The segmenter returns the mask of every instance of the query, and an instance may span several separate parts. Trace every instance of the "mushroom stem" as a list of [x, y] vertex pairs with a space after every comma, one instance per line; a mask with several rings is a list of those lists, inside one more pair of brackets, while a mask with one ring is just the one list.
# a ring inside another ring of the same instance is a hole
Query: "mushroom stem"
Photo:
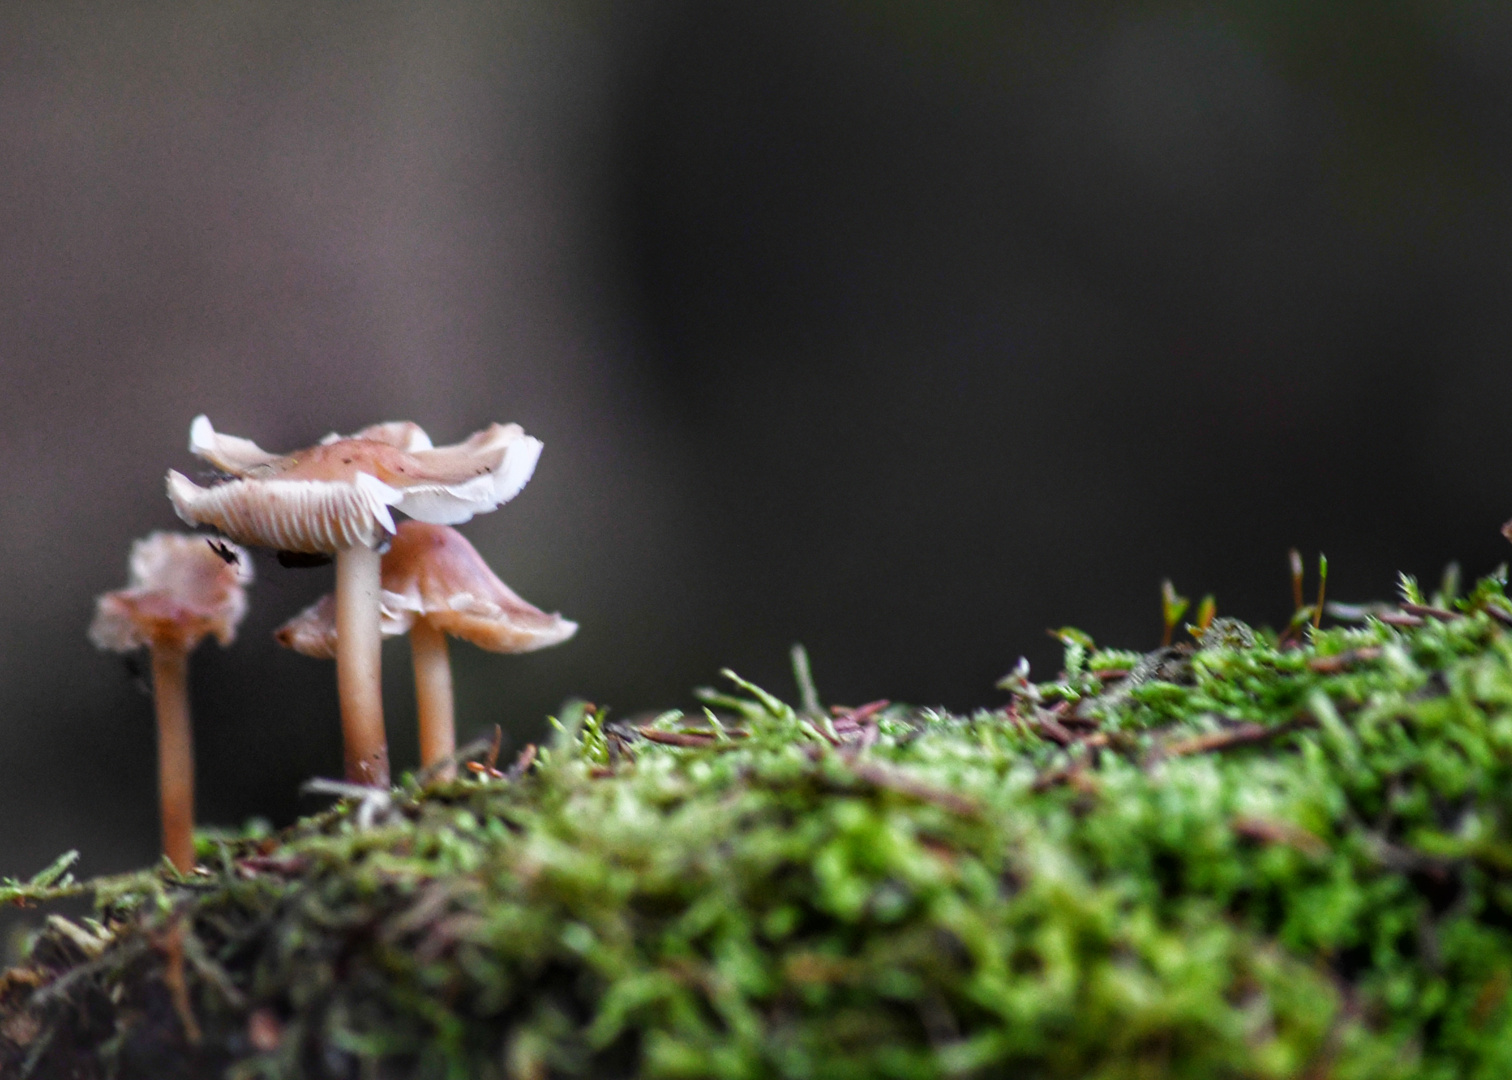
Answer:
[[[422, 618], [416, 621], [409, 633], [413, 662], [418, 711], [419, 740], [421, 765], [427, 767], [445, 759], [455, 751], [454, 696], [447, 641], [444, 633]], [[437, 774], [440, 779], [452, 779], [456, 770], [449, 768]]]
[[180, 873], [189, 873], [195, 865], [193, 840], [194, 796], [192, 741], [187, 692], [187, 651], [179, 644], [156, 643], [151, 646], [152, 675], [158, 734], [159, 787], [163, 845], [163, 850]]
[[390, 785], [389, 762], [381, 698], [380, 553], [361, 543], [338, 551], [336, 561], [337, 674], [344, 744], [345, 776], [349, 782], [383, 788]]

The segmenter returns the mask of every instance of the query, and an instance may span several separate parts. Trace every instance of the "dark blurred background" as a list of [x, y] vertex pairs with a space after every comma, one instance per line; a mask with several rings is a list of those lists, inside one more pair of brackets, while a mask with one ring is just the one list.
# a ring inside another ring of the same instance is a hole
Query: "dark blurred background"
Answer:
[[[1512, 242], [1512, 6], [1480, 0], [1148, 3], [826, 0], [322, 4], [218, 2], [4, 5], [0, 23], [0, 874], [29, 875], [67, 846], [84, 850], [84, 872], [110, 872], [152, 860], [157, 842], [150, 701], [84, 637], [95, 593], [123, 585], [130, 540], [177, 523], [162, 490], [165, 469], [194, 467], [184, 445], [193, 415], [279, 451], [389, 417], [420, 421], [441, 443], [493, 421], [518, 421], [547, 445], [536, 478], [517, 500], [465, 530], [522, 596], [582, 623], [576, 641], [526, 658], [456, 648], [463, 738], [502, 722], [517, 747], [571, 694], [628, 712], [682, 704], [724, 664], [790, 695], [787, 646], [805, 641], [826, 699], [981, 705], [1020, 653], [1047, 675], [1058, 659], [1045, 627], [1074, 623], [1106, 643], [1147, 648], [1159, 639], [1159, 580], [1218, 598], [1220, 612], [1274, 625], [1290, 613], [1286, 549], [1328, 553], [1336, 598], [1387, 596], [1399, 569], [1433, 579], [1451, 558], [1476, 576], [1512, 553], [1497, 528], [1512, 512], [1505, 414]], [[286, 571], [259, 555], [251, 613], [234, 648], [202, 647], [193, 668], [203, 821], [294, 816], [301, 780], [341, 768], [332, 668], [276, 649], [268, 631], [332, 584], [329, 571]], [[385, 653], [396, 764], [415, 761], [406, 650]]]

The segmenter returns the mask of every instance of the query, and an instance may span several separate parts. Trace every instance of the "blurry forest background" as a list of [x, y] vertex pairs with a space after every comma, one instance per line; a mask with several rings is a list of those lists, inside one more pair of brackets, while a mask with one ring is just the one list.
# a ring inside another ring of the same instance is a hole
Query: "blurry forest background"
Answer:
[[[464, 739], [500, 722], [518, 747], [571, 694], [631, 712], [682, 704], [724, 664], [789, 695], [788, 645], [806, 642], [827, 700], [986, 705], [1020, 653], [1052, 672], [1059, 653], [1044, 629], [1074, 623], [1105, 643], [1148, 648], [1158, 641], [1160, 578], [1255, 623], [1289, 615], [1288, 547], [1329, 554], [1338, 599], [1389, 595], [1399, 568], [1433, 580], [1451, 558], [1474, 577], [1512, 554], [1497, 529], [1512, 513], [1512, 365], [1512, 5], [1484, 0], [1133, 3], [840, 0], [307, 4], [305, 2], [3, 5], [0, 16], [0, 875], [27, 875], [70, 846], [93, 874], [144, 864], [157, 846], [151, 709], [116, 657], [96, 653], [84, 638], [95, 593], [124, 585], [128, 543], [177, 522], [162, 491], [165, 470], [196, 468], [185, 447], [193, 415], [279, 451], [383, 419], [413, 419], [447, 442], [492, 421], [519, 421], [547, 447], [535, 479], [517, 500], [464, 530], [525, 598], [582, 623], [576, 641], [526, 658], [455, 648]], [[269, 630], [332, 585], [329, 571], [287, 571], [260, 554], [250, 615], [234, 648], [201, 647], [193, 663], [202, 821], [293, 817], [301, 780], [341, 769], [332, 668], [277, 649]], [[406, 645], [391, 643], [385, 662], [396, 765], [415, 761]]]

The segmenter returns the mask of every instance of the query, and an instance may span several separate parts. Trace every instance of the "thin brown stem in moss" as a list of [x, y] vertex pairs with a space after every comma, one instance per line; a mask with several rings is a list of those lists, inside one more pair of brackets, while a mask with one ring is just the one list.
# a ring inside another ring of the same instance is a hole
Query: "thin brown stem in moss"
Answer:
[[192, 741], [187, 685], [187, 652], [180, 643], [154, 643], [150, 650], [158, 737], [158, 764], [163, 850], [180, 873], [188, 873], [195, 865], [193, 838], [194, 804], [194, 779]]

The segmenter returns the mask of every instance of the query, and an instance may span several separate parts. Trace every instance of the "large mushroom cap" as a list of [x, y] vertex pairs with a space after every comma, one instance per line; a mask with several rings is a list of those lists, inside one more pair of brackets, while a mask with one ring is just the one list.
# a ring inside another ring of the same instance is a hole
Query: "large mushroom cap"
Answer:
[[[575, 633], [578, 625], [554, 613], [549, 615], [523, 600], [497, 577], [466, 538], [450, 527], [413, 521], [400, 522], [390, 548], [382, 559], [381, 625], [384, 637], [407, 633], [415, 621], [422, 618], [440, 630], [494, 652], [515, 653], [532, 651], [565, 641]], [[280, 644], [316, 659], [335, 656], [336, 631], [333, 598], [325, 596], [274, 632]]]
[[209, 524], [240, 542], [306, 553], [334, 552], [357, 544], [378, 548], [395, 530], [390, 507], [423, 521], [454, 525], [493, 509], [517, 495], [533, 473], [542, 445], [516, 425], [492, 425], [459, 444], [436, 448], [421, 427], [405, 420], [375, 425], [350, 436], [328, 436], [318, 445], [285, 455], [268, 454], [249, 440], [218, 434], [204, 415], [191, 425], [190, 450], [234, 477], [228, 481], [203, 488], [174, 470], [167, 475], [168, 493], [180, 517], [193, 524]]
[[128, 588], [103, 594], [98, 598], [95, 617], [88, 633], [97, 648], [125, 652], [148, 644], [175, 645], [192, 650], [205, 636], [213, 634], [223, 646], [231, 644], [246, 610], [244, 586], [252, 580], [251, 564], [245, 552], [231, 544], [218, 553], [203, 536], [155, 532], [131, 545]]

